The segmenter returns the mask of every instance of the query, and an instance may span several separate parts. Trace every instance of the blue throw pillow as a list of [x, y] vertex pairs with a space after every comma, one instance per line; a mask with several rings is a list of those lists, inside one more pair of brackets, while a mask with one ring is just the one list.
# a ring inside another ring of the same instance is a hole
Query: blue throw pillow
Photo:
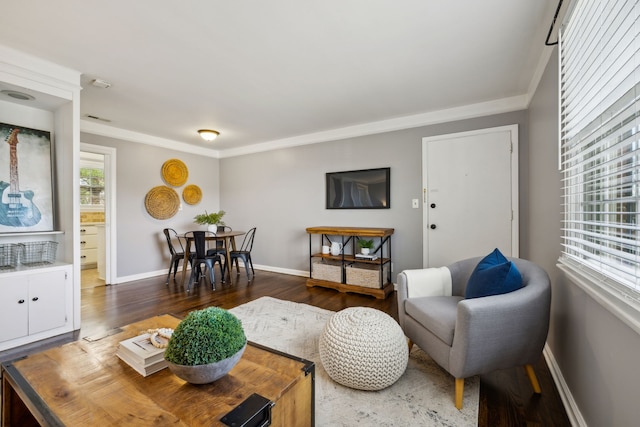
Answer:
[[496, 248], [495, 250], [480, 261], [472, 273], [468, 281], [465, 294], [465, 298], [475, 298], [493, 295], [498, 295], [514, 291], [522, 287], [522, 278], [520, 273], [514, 264], [510, 261]]

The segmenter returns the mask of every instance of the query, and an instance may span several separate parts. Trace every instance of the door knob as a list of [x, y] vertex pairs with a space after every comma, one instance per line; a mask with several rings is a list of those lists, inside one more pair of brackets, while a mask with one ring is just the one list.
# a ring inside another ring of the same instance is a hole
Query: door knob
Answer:
[[430, 206], [432, 208], [436, 208], [436, 204], [435, 203], [431, 203]]
[[435, 224], [431, 224], [430, 227], [433, 231], [434, 230], [437, 228]]

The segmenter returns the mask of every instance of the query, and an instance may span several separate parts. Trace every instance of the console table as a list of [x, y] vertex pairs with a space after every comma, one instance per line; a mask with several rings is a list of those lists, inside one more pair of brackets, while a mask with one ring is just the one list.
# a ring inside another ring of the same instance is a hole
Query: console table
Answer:
[[163, 315], [137, 322], [91, 340], [81, 340], [35, 354], [22, 359], [2, 364], [2, 426], [30, 426], [35, 425], [58, 426], [122, 425], [223, 426], [222, 418], [255, 393], [273, 402], [271, 410], [271, 425], [278, 426], [298, 425], [314, 426], [314, 395], [315, 367], [314, 363], [252, 343], [248, 345], [238, 364], [224, 377], [211, 384], [194, 386], [175, 376], [168, 368], [146, 377], [140, 375], [115, 355], [118, 343], [149, 328], [168, 327], [175, 328], [180, 320], [170, 315]]
[[[343, 227], [327, 226], [308, 227], [305, 231], [309, 234], [310, 276], [307, 280], [307, 287], [317, 286], [335, 289], [341, 292], [354, 292], [373, 296], [380, 299], [384, 299], [394, 290], [391, 281], [391, 237], [394, 232], [394, 228]], [[372, 239], [376, 247], [370, 252], [378, 257], [371, 260], [356, 257], [357, 244], [360, 239]], [[330, 245], [335, 242], [342, 244], [342, 250], [339, 255], [323, 254], [321, 248], [324, 244]], [[319, 236], [319, 245], [314, 246], [314, 236]]]

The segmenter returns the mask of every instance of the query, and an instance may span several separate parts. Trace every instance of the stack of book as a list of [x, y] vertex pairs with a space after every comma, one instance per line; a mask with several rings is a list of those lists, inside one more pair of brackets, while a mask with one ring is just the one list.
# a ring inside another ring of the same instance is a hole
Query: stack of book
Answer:
[[369, 255], [359, 254], [359, 253], [354, 256], [359, 259], [372, 260], [376, 260], [378, 259], [378, 255], [374, 254], [367, 254]]
[[154, 373], [167, 367], [167, 363], [164, 357], [164, 348], [158, 348], [152, 345], [150, 341], [150, 334], [146, 333], [120, 342], [116, 351], [116, 355], [139, 373], [145, 377]]

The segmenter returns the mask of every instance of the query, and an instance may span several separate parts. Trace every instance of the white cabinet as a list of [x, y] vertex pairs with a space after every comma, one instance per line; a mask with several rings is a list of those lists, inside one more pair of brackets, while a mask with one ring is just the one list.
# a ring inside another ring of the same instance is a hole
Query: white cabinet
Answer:
[[[5, 230], [0, 237], [0, 243], [17, 243], [52, 239], [59, 242], [56, 259], [66, 263], [37, 267], [23, 268], [19, 265], [11, 271], [0, 270], [0, 332], [23, 328], [19, 334], [28, 334], [14, 339], [0, 339], [0, 351], [68, 332], [80, 328], [80, 279], [73, 272], [79, 272], [78, 234], [80, 219], [78, 214], [79, 200], [76, 190], [79, 186], [80, 109], [81, 73], [7, 47], [0, 44], [0, 86], [4, 89], [28, 94], [36, 98], [33, 103], [4, 96], [0, 108], [2, 122], [50, 132], [54, 137], [51, 145], [53, 205], [55, 209], [55, 231], [30, 231], [18, 227], [14, 230]], [[29, 293], [39, 287], [39, 273], [51, 274], [51, 279], [42, 281], [46, 291], [51, 290], [57, 297], [63, 295], [64, 304], [48, 301], [44, 309], [36, 303], [51, 297], [39, 297], [35, 303]], [[26, 302], [19, 307], [12, 306], [11, 296], [21, 291]], [[59, 287], [59, 270], [67, 271], [63, 294], [52, 289]], [[63, 310], [65, 314], [64, 326], [58, 327], [62, 315], [56, 310]], [[50, 309], [57, 314], [50, 317]], [[40, 327], [51, 328], [40, 332]], [[8, 168], [7, 164], [2, 164], [1, 168]]]
[[98, 227], [94, 225], [87, 225], [81, 224], [80, 231], [80, 243], [81, 253], [80, 258], [81, 264], [81, 268], [95, 268], [98, 257]]
[[0, 351], [13, 347], [71, 331], [73, 327], [72, 316], [72, 295], [73, 289], [72, 266], [63, 264], [50, 267], [19, 271], [0, 274], [0, 332]]

